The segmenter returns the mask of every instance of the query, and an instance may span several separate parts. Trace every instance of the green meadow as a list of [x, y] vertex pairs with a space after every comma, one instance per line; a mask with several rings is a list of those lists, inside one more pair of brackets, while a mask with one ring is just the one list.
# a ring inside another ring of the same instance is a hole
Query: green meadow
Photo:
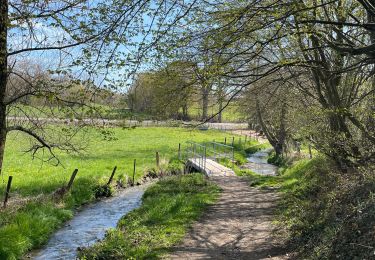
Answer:
[[[0, 181], [1, 201], [4, 197], [4, 192], [8, 176], [12, 174], [13, 180], [8, 209], [0, 211], [0, 259], [18, 259], [30, 250], [42, 246], [53, 232], [74, 214], [74, 210], [80, 206], [95, 200], [94, 189], [97, 185], [106, 183], [114, 166], [118, 167], [114, 180], [125, 179], [125, 175], [132, 176], [134, 159], [136, 159], [136, 171], [135, 180], [140, 179], [144, 173], [156, 166], [155, 152], [159, 151], [161, 167], [166, 167], [171, 160], [173, 165], [177, 165], [178, 149], [179, 142], [181, 146], [182, 155], [187, 147], [186, 141], [203, 142], [225, 140], [233, 135], [215, 130], [204, 131], [181, 128], [117, 128], [109, 129], [109, 134], [103, 135], [93, 128], [87, 131], [82, 142], [87, 142], [86, 150], [79, 154], [73, 154], [57, 153], [62, 165], [55, 166], [42, 161], [36, 157], [33, 161], [30, 154], [24, 152], [30, 145], [28, 137], [19, 133], [9, 135], [7, 140], [2, 180]], [[65, 196], [63, 200], [57, 203], [53, 201], [49, 195], [66, 184], [75, 168], [79, 170], [71, 192]]]
[[[89, 144], [86, 149], [80, 154], [69, 154], [59, 153], [58, 155], [62, 165], [56, 166], [43, 162], [37, 158], [32, 161], [31, 154], [23, 152], [28, 148], [29, 140], [24, 134], [13, 134], [8, 137], [5, 154], [4, 171], [4, 179], [6, 180], [9, 174], [13, 176], [12, 193], [16, 193], [22, 196], [35, 195], [42, 193], [50, 193], [67, 182], [72, 172], [75, 168], [79, 169], [77, 177], [77, 183], [107, 180], [114, 166], [119, 167], [116, 174], [117, 178], [126, 175], [131, 176], [133, 172], [133, 163], [136, 158], [136, 179], [141, 177], [146, 169], [150, 168], [155, 166], [155, 154], [157, 150], [160, 155], [160, 159], [162, 163], [173, 158], [177, 158], [178, 152], [178, 145], [181, 144], [181, 150], [183, 154], [186, 149], [186, 141], [190, 140], [198, 142], [204, 142], [223, 139], [223, 141], [225, 136], [229, 137], [231, 135], [217, 131], [203, 131], [180, 128], [141, 128], [129, 129], [115, 128], [111, 130], [111, 138], [104, 138], [99, 132], [94, 129], [90, 129], [88, 139], [83, 140]], [[5, 183], [1, 183], [0, 189], [5, 189]]]

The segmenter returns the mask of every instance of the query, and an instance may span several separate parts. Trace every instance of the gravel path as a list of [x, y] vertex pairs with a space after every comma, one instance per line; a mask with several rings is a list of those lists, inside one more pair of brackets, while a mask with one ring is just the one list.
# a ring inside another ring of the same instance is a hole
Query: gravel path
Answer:
[[249, 187], [248, 183], [245, 179], [235, 176], [226, 177], [222, 176], [218, 176], [211, 179], [224, 189], [217, 203], [211, 206], [198, 222], [195, 223], [181, 244], [175, 247], [167, 259], [246, 259], [250, 260], [267, 259], [287, 259], [283, 250], [278, 244], [273, 235], [274, 227], [272, 223], [276, 202], [278, 198], [277, 193], [271, 190], [265, 190]]

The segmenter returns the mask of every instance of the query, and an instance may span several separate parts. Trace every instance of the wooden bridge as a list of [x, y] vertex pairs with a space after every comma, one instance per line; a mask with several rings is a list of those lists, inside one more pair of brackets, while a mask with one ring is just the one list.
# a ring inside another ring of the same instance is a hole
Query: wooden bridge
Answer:
[[205, 174], [208, 176], [224, 176], [235, 175], [233, 170], [219, 163], [218, 161], [223, 159], [233, 163], [234, 161], [234, 148], [231, 146], [220, 144], [221, 143], [212, 142], [204, 144], [200, 144], [192, 142], [188, 142], [190, 145], [188, 149], [187, 157], [187, 166]]

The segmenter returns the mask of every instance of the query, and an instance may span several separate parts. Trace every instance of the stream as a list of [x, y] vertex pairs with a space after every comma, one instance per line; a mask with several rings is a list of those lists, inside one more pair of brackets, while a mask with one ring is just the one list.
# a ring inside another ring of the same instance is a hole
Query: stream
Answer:
[[250, 155], [247, 159], [248, 162], [242, 166], [244, 169], [248, 169], [258, 174], [265, 175], [276, 176], [278, 167], [267, 162], [269, 152], [271, 152], [273, 148], [269, 148], [269, 149], [262, 150]]
[[77, 254], [77, 247], [88, 247], [104, 237], [106, 230], [116, 227], [119, 220], [122, 216], [141, 205], [141, 199], [148, 185], [142, 185], [140, 186], [132, 187], [120, 192], [115, 196], [84, 207], [74, 215], [73, 219], [69, 221], [59, 230], [52, 236], [44, 248], [35, 253], [32, 258], [36, 260], [63, 259], [75, 259]]
[[[119, 220], [122, 216], [141, 205], [141, 199], [148, 185], [140, 186], [132, 187], [120, 192], [115, 196], [84, 207], [74, 215], [73, 219], [67, 222], [61, 229], [54, 233], [46, 245], [40, 250], [31, 255], [33, 260], [65, 259], [75, 259], [77, 254], [77, 247], [88, 247], [104, 237], [106, 230], [116, 227]], [[256, 173], [264, 175], [276, 175], [277, 171], [277, 167], [268, 163], [267, 160], [270, 149], [267, 149], [256, 152], [247, 158], [248, 162], [242, 167], [251, 170]]]

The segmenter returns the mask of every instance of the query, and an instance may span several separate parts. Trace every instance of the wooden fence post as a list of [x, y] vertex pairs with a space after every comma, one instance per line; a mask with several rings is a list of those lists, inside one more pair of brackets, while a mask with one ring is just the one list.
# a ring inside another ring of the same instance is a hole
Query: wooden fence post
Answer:
[[133, 175], [133, 187], [135, 184], [135, 180], [136, 166], [136, 159], [134, 159]]
[[156, 165], [158, 169], [160, 166], [160, 160], [159, 153], [157, 150], [156, 155]]
[[117, 166], [115, 166], [109, 179], [107, 183], [107, 185], [110, 185], [112, 181], [114, 176], [117, 169]]
[[75, 169], [72, 174], [68, 184], [66, 188], [66, 191], [69, 191], [71, 188], [73, 183], [78, 171], [78, 169]]
[[225, 137], [224, 143], [226, 146], [227, 142], [227, 138]]
[[6, 208], [7, 203], [9, 196], [11, 185], [13, 177], [14, 176], [9, 176], [8, 179], [8, 181], [6, 189], [4, 202], [3, 207]]
[[178, 159], [181, 160], [181, 143], [179, 143], [178, 148]]

